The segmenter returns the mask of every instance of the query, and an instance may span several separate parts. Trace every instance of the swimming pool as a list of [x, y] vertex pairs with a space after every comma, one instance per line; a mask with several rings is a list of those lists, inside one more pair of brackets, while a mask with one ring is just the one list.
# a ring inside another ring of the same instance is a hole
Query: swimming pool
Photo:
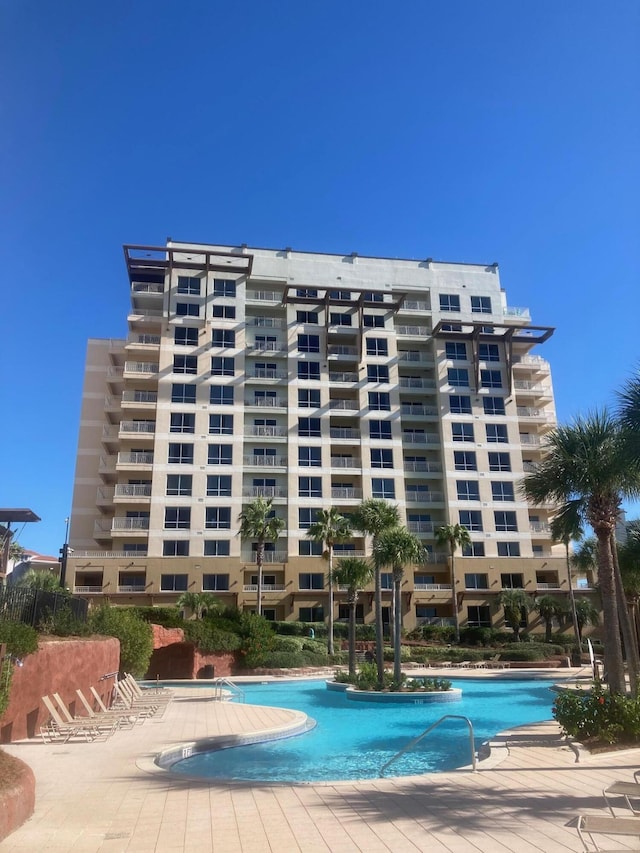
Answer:
[[[514, 726], [550, 719], [554, 695], [550, 688], [554, 681], [454, 679], [451, 685], [463, 689], [461, 701], [445, 705], [407, 704], [381, 706], [378, 702], [350, 702], [343, 693], [326, 690], [325, 681], [277, 683], [243, 685], [246, 703], [301, 710], [316, 721], [316, 727], [303, 735], [282, 740], [223, 749], [194, 755], [172, 766], [172, 772], [215, 779], [298, 783], [378, 778], [382, 765], [422, 731], [445, 714], [464, 715], [473, 723], [476, 749], [500, 731]], [[391, 766], [385, 776], [401, 776], [453, 769], [470, 763], [468, 728], [462, 720], [447, 720], [417, 746]]]

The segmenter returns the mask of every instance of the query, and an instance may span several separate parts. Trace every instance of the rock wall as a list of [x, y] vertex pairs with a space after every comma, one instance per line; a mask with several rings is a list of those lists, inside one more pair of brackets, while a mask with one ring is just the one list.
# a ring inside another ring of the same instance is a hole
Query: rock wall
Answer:
[[35, 778], [31, 768], [19, 759], [5, 754], [3, 760], [5, 775], [11, 775], [12, 780], [11, 784], [0, 788], [0, 842], [26, 821], [33, 813], [35, 806]]

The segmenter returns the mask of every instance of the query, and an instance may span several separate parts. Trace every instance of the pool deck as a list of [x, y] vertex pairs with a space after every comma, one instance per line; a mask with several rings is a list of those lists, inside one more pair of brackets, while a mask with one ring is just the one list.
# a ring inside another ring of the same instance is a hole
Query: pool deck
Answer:
[[[432, 853], [549, 853], [584, 850], [573, 825], [577, 814], [607, 815], [601, 790], [615, 781], [633, 781], [632, 772], [640, 766], [640, 749], [593, 755], [582, 753], [577, 764], [575, 751], [565, 744], [555, 723], [537, 724], [502, 733], [495, 739], [490, 760], [480, 763], [478, 773], [464, 770], [406, 778], [293, 786], [189, 781], [174, 778], [154, 766], [153, 758], [163, 749], [204, 737], [234, 733], [262, 732], [289, 725], [298, 715], [288, 710], [215, 702], [207, 689], [194, 695], [181, 689], [163, 714], [103, 741], [45, 745], [39, 740], [23, 741], [2, 747], [31, 766], [36, 776], [36, 808], [33, 817], [0, 844], [1, 853], [35, 852], [114, 853], [125, 851], [164, 853], [175, 851], [234, 853], [352, 851], [407, 853], [414, 850]], [[638, 839], [597, 839], [607, 849], [640, 850], [640, 818]], [[505, 672], [461, 671], [456, 676], [500, 678]], [[559, 670], [554, 675], [564, 678], [579, 671]]]

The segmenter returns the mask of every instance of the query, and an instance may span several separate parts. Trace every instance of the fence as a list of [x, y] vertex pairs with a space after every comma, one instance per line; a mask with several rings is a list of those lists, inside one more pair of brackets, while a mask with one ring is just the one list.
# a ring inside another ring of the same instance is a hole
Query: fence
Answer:
[[87, 622], [88, 604], [86, 600], [48, 591], [36, 590], [24, 587], [0, 587], [0, 619], [24, 623], [35, 627], [46, 619], [55, 618], [56, 614], [64, 610], [68, 612], [75, 618], [83, 622]]

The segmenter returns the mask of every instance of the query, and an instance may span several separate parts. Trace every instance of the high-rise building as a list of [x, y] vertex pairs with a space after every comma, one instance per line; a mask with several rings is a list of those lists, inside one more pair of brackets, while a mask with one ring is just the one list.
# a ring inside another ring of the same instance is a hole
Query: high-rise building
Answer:
[[[285, 526], [279, 541], [266, 544], [263, 613], [270, 619], [314, 621], [326, 619], [329, 594], [321, 547], [306, 536], [318, 510], [333, 507], [347, 517], [367, 498], [381, 498], [397, 505], [403, 522], [427, 546], [428, 563], [406, 569], [402, 589], [404, 624], [407, 630], [424, 621], [448, 623], [452, 616], [451, 570], [446, 550], [436, 544], [435, 530], [442, 525], [460, 523], [469, 530], [473, 544], [456, 558], [456, 600], [461, 625], [490, 626], [502, 619], [496, 596], [502, 588], [521, 587], [531, 593], [569, 591], [564, 558], [554, 555], [546, 508], [531, 508], [518, 490], [521, 479], [540, 456], [542, 436], [556, 425], [549, 363], [532, 350], [550, 337], [552, 328], [532, 325], [527, 309], [508, 306], [496, 266], [330, 254], [171, 242], [164, 247], [124, 246], [131, 299], [127, 339], [89, 341], [72, 514], [68, 581], [76, 592], [119, 604], [172, 605], [183, 591], [207, 591], [244, 610], [256, 609], [255, 543], [240, 538], [238, 516], [256, 496], [268, 496]], [[370, 555], [370, 542], [357, 533], [335, 547], [336, 557]], [[365, 591], [358, 609], [359, 621], [373, 621], [373, 594]], [[347, 618], [345, 592], [335, 590], [335, 619]], [[386, 614], [390, 605], [391, 577], [383, 575]]]

